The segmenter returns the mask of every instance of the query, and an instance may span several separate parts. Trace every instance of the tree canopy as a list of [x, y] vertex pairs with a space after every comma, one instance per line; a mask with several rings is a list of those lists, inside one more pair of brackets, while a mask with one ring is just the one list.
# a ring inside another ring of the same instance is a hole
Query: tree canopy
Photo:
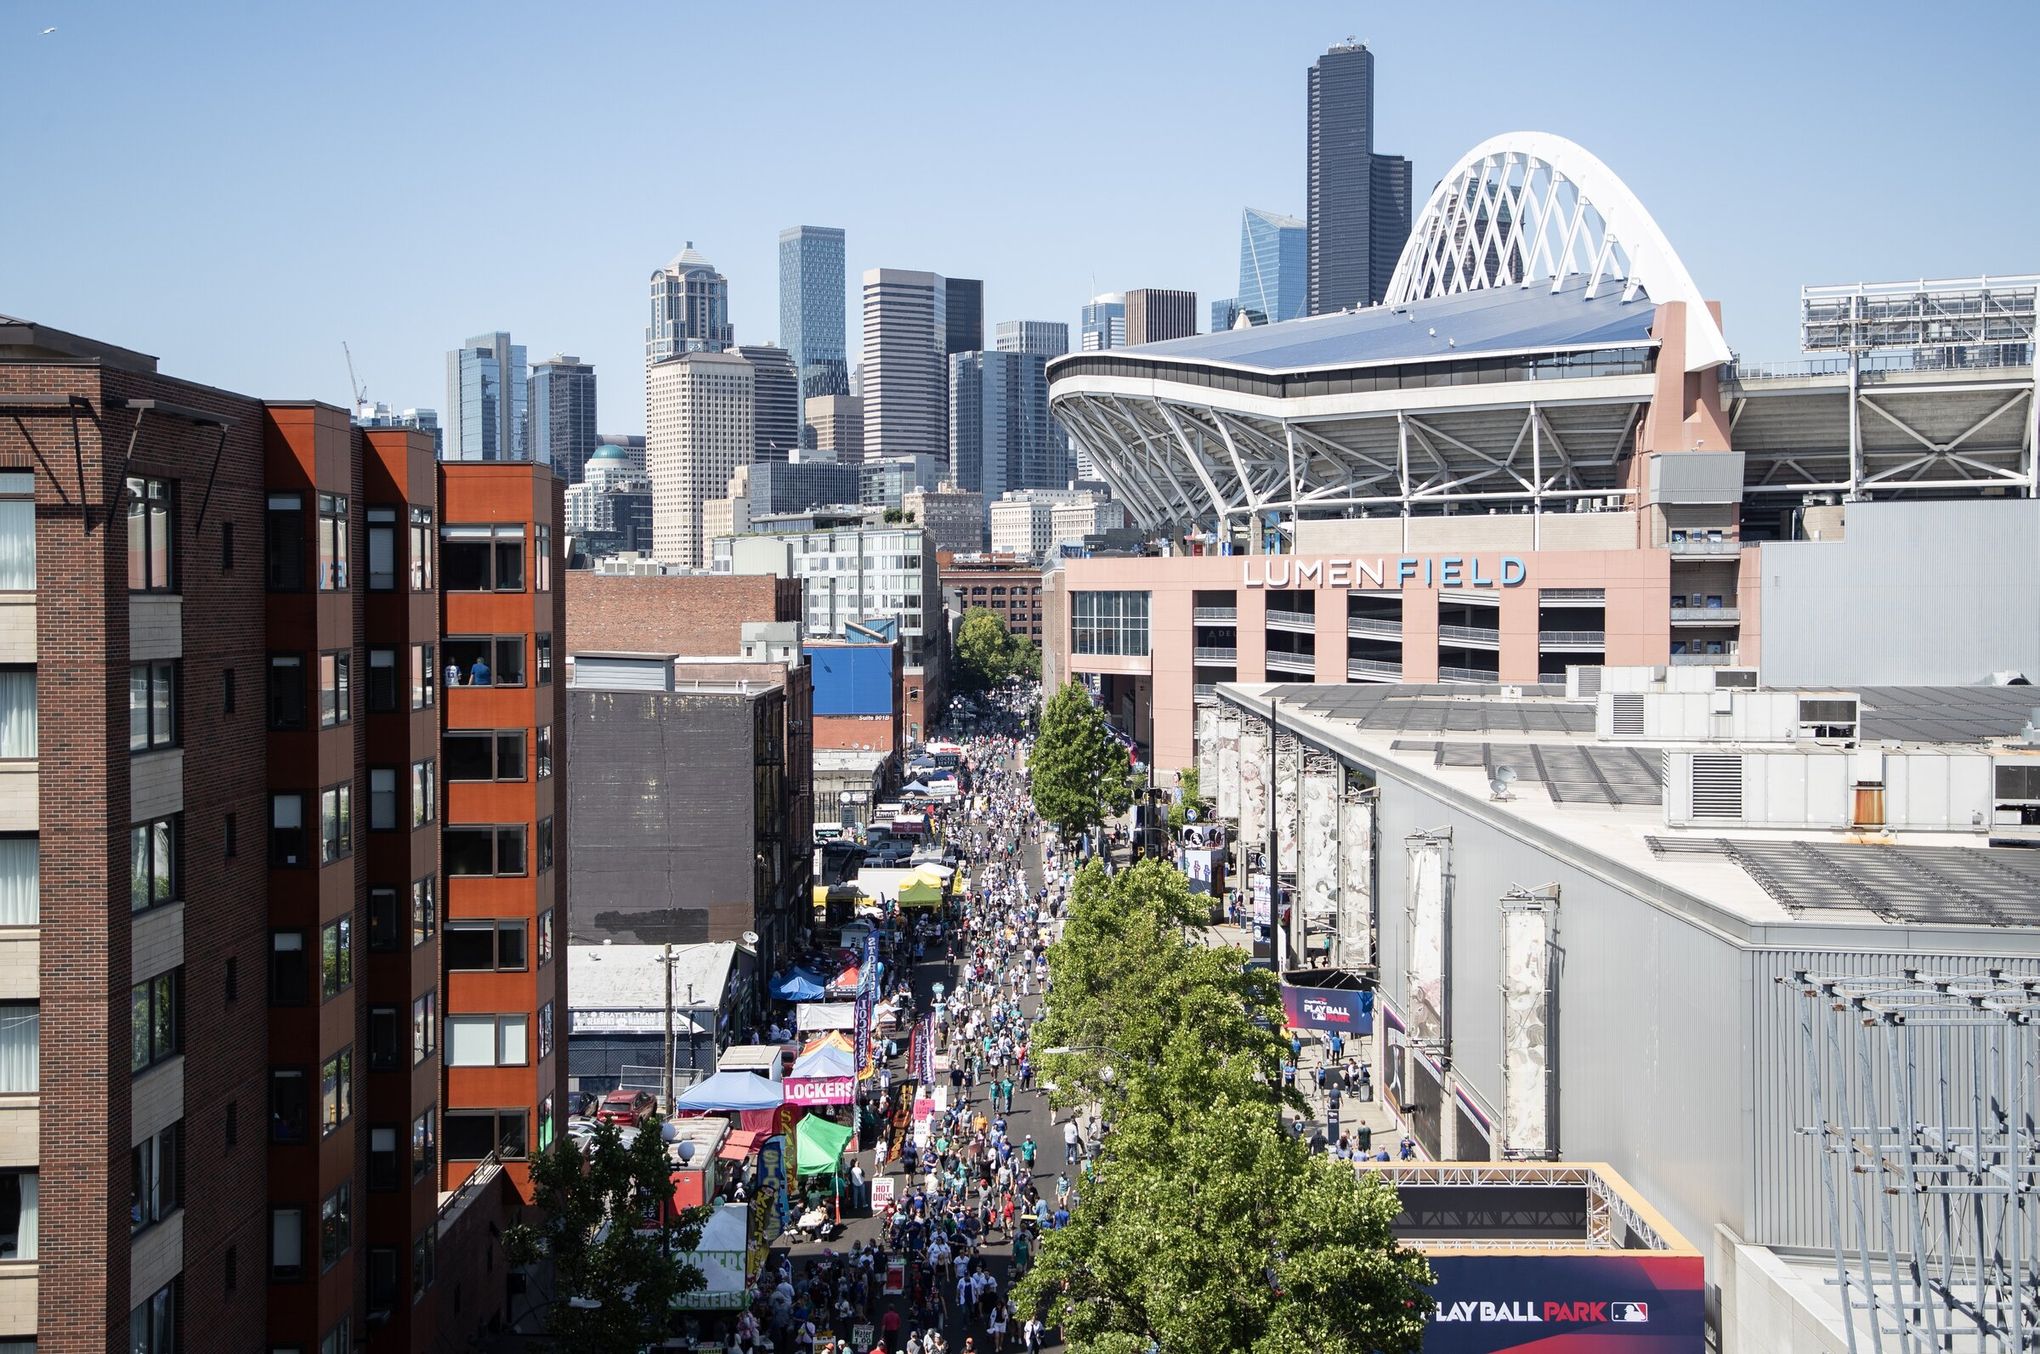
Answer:
[[1055, 692], [1044, 704], [1028, 766], [1035, 810], [1066, 837], [1101, 825], [1108, 816], [1126, 811], [1131, 802], [1130, 766], [1126, 750], [1110, 736], [1104, 716], [1081, 683], [1072, 681]]
[[986, 690], [1015, 675], [1028, 675], [1031, 666], [1034, 673], [1039, 671], [1038, 652], [1029, 640], [1011, 634], [999, 613], [986, 607], [971, 607], [964, 614], [953, 651], [953, 668], [959, 689], [971, 692]]
[[1178, 774], [1179, 799], [1170, 805], [1167, 814], [1168, 825], [1172, 832], [1178, 832], [1189, 820], [1189, 810], [1196, 809], [1200, 821], [1209, 818], [1208, 807], [1202, 799], [1200, 773], [1195, 766], [1182, 769]]

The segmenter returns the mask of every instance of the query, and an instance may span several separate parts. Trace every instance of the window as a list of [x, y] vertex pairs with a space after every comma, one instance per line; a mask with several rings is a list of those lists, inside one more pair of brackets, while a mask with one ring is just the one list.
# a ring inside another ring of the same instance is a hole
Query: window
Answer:
[[371, 591], [390, 591], [396, 588], [396, 509], [371, 507], [366, 510], [368, 538], [368, 586]]
[[221, 714], [232, 714], [236, 712], [236, 690], [237, 686], [235, 669], [227, 668], [221, 671]]
[[38, 756], [37, 672], [34, 666], [0, 666], [0, 760], [31, 760]]
[[131, 913], [139, 913], [175, 900], [179, 896], [181, 881], [181, 814], [132, 826], [131, 833]]
[[349, 500], [344, 496], [320, 494], [318, 529], [318, 591], [347, 591], [350, 586], [347, 570], [349, 557]]
[[412, 1176], [415, 1181], [436, 1167], [437, 1157], [436, 1110], [428, 1109], [413, 1122], [411, 1146], [412, 1158]]
[[370, 1072], [398, 1071], [400, 1065], [401, 1048], [399, 1010], [391, 1006], [371, 1006], [368, 1013], [368, 1063]]
[[[542, 1060], [551, 1056], [553, 1052], [554, 1028], [554, 1005], [550, 1001], [541, 1005], [537, 1014], [538, 1036], [538, 1057]], [[546, 1124], [541, 1121], [541, 1136], [545, 1137]]]
[[400, 710], [399, 682], [396, 650], [390, 648], [372, 649], [368, 650], [370, 685], [367, 695], [368, 708], [371, 713], [390, 713]]
[[279, 1143], [301, 1143], [308, 1139], [310, 1110], [308, 1082], [305, 1072], [298, 1068], [272, 1068], [270, 1077], [271, 1139]]
[[266, 584], [269, 591], [290, 592], [303, 591], [305, 584], [305, 528], [302, 497], [297, 494], [270, 494], [267, 501], [266, 524]]
[[299, 931], [278, 931], [272, 933], [269, 972], [269, 1003], [273, 1006], [299, 1006], [308, 1003], [310, 988], [305, 932]]
[[133, 591], [168, 592], [173, 590], [174, 534], [173, 486], [166, 480], [132, 477], [127, 480], [128, 502], [127, 532], [129, 589]]
[[[329, 1270], [351, 1247], [352, 1232], [351, 1181], [342, 1181], [333, 1193], [322, 1202], [320, 1224], [321, 1252], [321, 1271]], [[342, 1345], [340, 1349], [344, 1352], [348, 1346]]]
[[324, 1062], [321, 1067], [321, 1136], [329, 1135], [352, 1116], [352, 1051], [349, 1047]]
[[541, 524], [535, 526], [533, 573], [534, 577], [534, 591], [544, 592], [551, 590], [551, 573], [552, 553], [551, 549], [552, 529], [550, 525]]
[[225, 1107], [223, 1118], [223, 1145], [230, 1148], [238, 1144], [238, 1103], [230, 1100]]
[[549, 816], [540, 820], [537, 832], [538, 864], [538, 872], [542, 873], [552, 870], [554, 863], [554, 819]]
[[412, 506], [409, 511], [409, 562], [410, 587], [413, 592], [428, 592], [433, 590], [433, 513], [428, 509]]
[[458, 1161], [479, 1160], [493, 1151], [508, 1159], [521, 1159], [527, 1155], [526, 1111], [519, 1109], [502, 1110], [449, 1110], [445, 1117], [445, 1148], [448, 1159]]
[[163, 1220], [182, 1206], [183, 1165], [183, 1124], [179, 1121], [131, 1149], [131, 1232], [139, 1232]]
[[179, 1280], [173, 1279], [132, 1310], [130, 1316], [129, 1348], [133, 1354], [174, 1354], [179, 1347], [177, 1337], [178, 1311], [177, 1292]]
[[434, 820], [436, 813], [436, 766], [433, 760], [413, 763], [411, 767], [411, 821], [414, 828], [428, 824]]
[[436, 1266], [436, 1227], [429, 1227], [414, 1240], [412, 1247], [412, 1299], [414, 1304], [421, 1299], [434, 1281]]
[[436, 991], [429, 991], [413, 1002], [411, 1007], [412, 1029], [412, 1050], [411, 1065], [415, 1067], [437, 1053]]
[[223, 571], [230, 571], [234, 566], [234, 524], [230, 521], [222, 522], [220, 531], [221, 559], [220, 566]]
[[0, 834], [0, 926], [21, 926], [36, 925], [40, 923], [39, 882], [39, 837], [32, 833]]
[[343, 651], [319, 655], [320, 690], [320, 723], [322, 728], [328, 728], [351, 721], [350, 674], [351, 654]]
[[411, 645], [411, 705], [413, 710], [429, 708], [435, 704], [438, 675], [435, 659], [435, 646], [431, 644]]
[[234, 956], [230, 956], [225, 959], [223, 970], [223, 1003], [229, 1004], [238, 999], [238, 959]]
[[451, 877], [497, 876], [512, 877], [526, 875], [525, 825], [496, 826], [465, 825], [444, 827], [442, 835], [442, 850], [445, 873]]
[[271, 1275], [277, 1279], [294, 1279], [303, 1277], [303, 1210], [299, 1208], [274, 1208], [271, 1212]]
[[553, 940], [554, 910], [549, 908], [540, 912], [536, 920], [535, 930], [536, 934], [537, 964], [543, 966], [551, 962], [553, 957]]
[[352, 961], [352, 918], [341, 917], [321, 927], [321, 986], [323, 999], [331, 999], [350, 988], [353, 980]]
[[442, 736], [442, 752], [448, 763], [449, 782], [499, 781], [522, 781], [526, 779], [525, 736], [523, 729], [489, 731], [449, 731]]
[[351, 785], [343, 785], [326, 789], [321, 792], [321, 864], [329, 864], [352, 854]]
[[449, 920], [441, 946], [447, 969], [453, 971], [525, 970], [527, 966], [527, 924], [519, 918], [491, 921]]
[[33, 472], [0, 472], [0, 592], [34, 592], [36, 585], [36, 527]]
[[387, 886], [371, 886], [368, 897], [368, 948], [373, 952], [389, 952], [401, 949], [402, 924], [398, 890]]
[[446, 1064], [451, 1067], [523, 1066], [528, 1062], [528, 1015], [519, 1013], [503, 1015], [448, 1015], [447, 1022]]
[[397, 772], [394, 768], [370, 768], [371, 815], [370, 830], [375, 831], [394, 831], [398, 825]]
[[536, 656], [535, 661], [537, 672], [536, 680], [538, 685], [551, 685], [553, 678], [553, 643], [551, 634], [535, 635]]
[[444, 591], [497, 591], [520, 592], [524, 590], [524, 527], [520, 524], [492, 526], [447, 526], [441, 529]]
[[238, 1270], [238, 1257], [237, 1246], [228, 1246], [223, 1253], [222, 1272], [222, 1285], [225, 1293], [232, 1294], [237, 1290]]
[[525, 686], [524, 637], [520, 635], [506, 636], [449, 636], [444, 639], [448, 686], [469, 685]]
[[177, 741], [177, 693], [180, 663], [173, 659], [132, 665], [130, 675], [130, 751], [135, 752], [173, 746]]
[[538, 1123], [539, 1150], [543, 1152], [550, 1149], [554, 1140], [556, 1115], [553, 1096], [547, 1096], [541, 1100], [537, 1111]]
[[1079, 591], [1072, 595], [1072, 648], [1075, 653], [1111, 656], [1146, 656], [1149, 652], [1149, 594], [1143, 591]]
[[294, 654], [271, 654], [268, 666], [268, 728], [278, 732], [305, 728], [307, 691], [304, 657]]
[[39, 1091], [39, 1003], [34, 1000], [0, 1002], [0, 1094], [27, 1094]]
[[333, 1327], [321, 1338], [319, 1354], [348, 1354], [354, 1347], [352, 1336], [352, 1316], [348, 1315], [340, 1318]]
[[367, 1171], [367, 1185], [370, 1190], [391, 1190], [397, 1188], [400, 1182], [398, 1139], [399, 1131], [397, 1127], [379, 1126], [370, 1129]]
[[182, 971], [180, 967], [136, 984], [131, 989], [131, 1013], [132, 1071], [137, 1073], [177, 1055], [181, 1050], [182, 1022]]
[[308, 846], [305, 831], [305, 795], [291, 794], [272, 794], [270, 834], [270, 865], [277, 868], [298, 867], [309, 863]]
[[543, 726], [537, 730], [536, 747], [536, 776], [541, 779], [549, 777], [553, 774], [553, 732], [551, 726]]
[[412, 883], [411, 892], [412, 914], [412, 943], [414, 948], [431, 939], [436, 933], [435, 876], [427, 876]]

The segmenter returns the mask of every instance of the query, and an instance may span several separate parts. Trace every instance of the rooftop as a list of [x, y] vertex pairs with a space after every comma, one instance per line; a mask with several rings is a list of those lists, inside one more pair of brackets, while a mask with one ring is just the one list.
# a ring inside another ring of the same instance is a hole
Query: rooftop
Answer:
[[[641, 1033], [663, 1031], [668, 992], [664, 945], [612, 944], [567, 946], [571, 1016], [570, 1033]], [[672, 994], [677, 1026], [685, 1033], [689, 1009], [713, 1009], [721, 1005], [738, 949], [735, 942], [673, 945]]]

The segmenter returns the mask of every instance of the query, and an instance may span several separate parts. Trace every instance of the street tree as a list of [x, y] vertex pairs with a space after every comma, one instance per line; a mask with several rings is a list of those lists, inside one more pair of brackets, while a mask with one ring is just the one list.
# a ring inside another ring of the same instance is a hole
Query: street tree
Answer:
[[1129, 762], [1125, 749], [1110, 736], [1104, 716], [1081, 683], [1071, 681], [1048, 698], [1042, 710], [1028, 768], [1034, 805], [1041, 818], [1055, 825], [1065, 838], [1100, 826], [1107, 817], [1125, 811], [1133, 799]]
[[1167, 822], [1172, 834], [1180, 831], [1190, 819], [1189, 815], [1192, 810], [1196, 811], [1199, 822], [1209, 818], [1208, 807], [1201, 798], [1201, 778], [1197, 767], [1188, 767], [1178, 773], [1178, 788], [1180, 796], [1177, 802], [1171, 804], [1167, 814]]
[[954, 669], [959, 689], [969, 692], [983, 691], [998, 684], [1019, 670], [1024, 659], [1021, 647], [1026, 641], [1016, 641], [997, 612], [985, 607], [971, 607], [964, 614], [954, 647]]

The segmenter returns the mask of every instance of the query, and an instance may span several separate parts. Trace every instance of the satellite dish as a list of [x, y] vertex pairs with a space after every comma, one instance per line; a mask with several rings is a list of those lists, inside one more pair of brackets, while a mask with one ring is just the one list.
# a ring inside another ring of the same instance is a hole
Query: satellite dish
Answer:
[[746, 946], [753, 947], [757, 946], [760, 940], [759, 935], [754, 931], [747, 930], [741, 934], [740, 939]]
[[1512, 766], [1502, 765], [1495, 768], [1494, 778], [1505, 785], [1512, 784], [1518, 779], [1518, 774]]
[[1512, 798], [1510, 787], [1518, 778], [1518, 774], [1512, 767], [1502, 765], [1494, 768], [1490, 781], [1491, 798], [1498, 801]]

